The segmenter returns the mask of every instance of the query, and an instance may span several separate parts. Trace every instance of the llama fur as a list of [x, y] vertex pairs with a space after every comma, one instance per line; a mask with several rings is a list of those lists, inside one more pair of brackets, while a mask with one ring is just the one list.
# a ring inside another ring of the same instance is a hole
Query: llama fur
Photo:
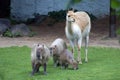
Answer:
[[82, 11], [74, 12], [73, 10], [69, 10], [67, 13], [66, 18], [66, 25], [65, 30], [66, 36], [69, 41], [72, 48], [72, 52], [74, 56], [74, 50], [75, 46], [77, 47], [78, 51], [78, 60], [80, 64], [82, 64], [80, 51], [81, 49], [82, 39], [86, 40], [85, 41], [85, 62], [88, 62], [87, 53], [88, 53], [88, 49], [87, 49], [88, 47], [89, 35], [91, 27], [91, 21], [89, 16], [86, 12]]

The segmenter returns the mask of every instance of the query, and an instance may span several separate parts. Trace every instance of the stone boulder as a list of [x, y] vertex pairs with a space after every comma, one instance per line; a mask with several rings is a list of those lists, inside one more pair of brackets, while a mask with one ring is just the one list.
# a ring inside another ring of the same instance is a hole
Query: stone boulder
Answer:
[[0, 18], [0, 35], [3, 35], [9, 28], [10, 30], [11, 24], [11, 23], [9, 19]]
[[31, 32], [27, 25], [22, 23], [21, 24], [13, 25], [15, 26], [11, 27], [11, 30], [10, 30], [13, 36], [28, 36], [32, 33]]
[[0, 19], [0, 24], [4, 24], [9, 27], [11, 27], [11, 21], [9, 19], [1, 18]]
[[3, 35], [9, 28], [7, 25], [0, 23], [0, 35], [3, 36]]

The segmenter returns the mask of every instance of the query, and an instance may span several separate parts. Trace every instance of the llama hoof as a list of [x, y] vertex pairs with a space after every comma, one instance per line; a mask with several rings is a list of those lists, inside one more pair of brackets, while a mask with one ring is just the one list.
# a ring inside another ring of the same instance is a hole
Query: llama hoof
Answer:
[[57, 67], [55, 64], [54, 67]]
[[77, 60], [78, 65], [79, 64], [82, 64], [82, 61], [81, 60]]
[[79, 64], [82, 64], [82, 62], [79, 62]]
[[88, 61], [85, 61], [85, 63], [88, 63]]
[[82, 64], [82, 61], [77, 61], [78, 64]]
[[86, 64], [88, 61], [88, 59], [85, 59]]

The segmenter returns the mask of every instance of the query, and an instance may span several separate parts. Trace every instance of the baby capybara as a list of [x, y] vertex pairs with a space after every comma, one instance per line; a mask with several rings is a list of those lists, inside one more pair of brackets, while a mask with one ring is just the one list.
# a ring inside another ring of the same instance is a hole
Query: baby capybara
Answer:
[[64, 49], [60, 56], [59, 60], [62, 67], [67, 68], [69, 64], [71, 65], [74, 70], [77, 70], [78, 68], [78, 64], [74, 59], [72, 52], [67, 49]]

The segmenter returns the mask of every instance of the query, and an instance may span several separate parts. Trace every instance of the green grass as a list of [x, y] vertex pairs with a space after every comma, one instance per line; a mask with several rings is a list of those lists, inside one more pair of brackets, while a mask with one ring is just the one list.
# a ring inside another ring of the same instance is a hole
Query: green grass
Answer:
[[31, 77], [30, 75], [32, 68], [31, 70], [30, 53], [31, 49], [29, 47], [23, 46], [25, 47], [12, 47], [0, 48], [0, 80], [120, 80], [120, 49], [109, 48], [91, 47], [89, 49], [89, 55], [88, 53], [89, 62], [87, 63], [84, 62], [84, 53], [83, 55], [84, 50], [82, 48], [82, 56], [83, 64], [81, 65], [79, 65], [79, 69], [77, 70], [73, 70], [69, 69], [63, 70], [59, 67], [55, 68], [53, 67], [53, 63], [52, 58], [49, 60], [47, 69], [48, 75], [43, 75], [43, 70], [42, 66], [40, 69], [40, 73], [35, 74], [35, 76]]
[[116, 32], [118, 36], [119, 34], [120, 36], [120, 28], [118, 28]]

